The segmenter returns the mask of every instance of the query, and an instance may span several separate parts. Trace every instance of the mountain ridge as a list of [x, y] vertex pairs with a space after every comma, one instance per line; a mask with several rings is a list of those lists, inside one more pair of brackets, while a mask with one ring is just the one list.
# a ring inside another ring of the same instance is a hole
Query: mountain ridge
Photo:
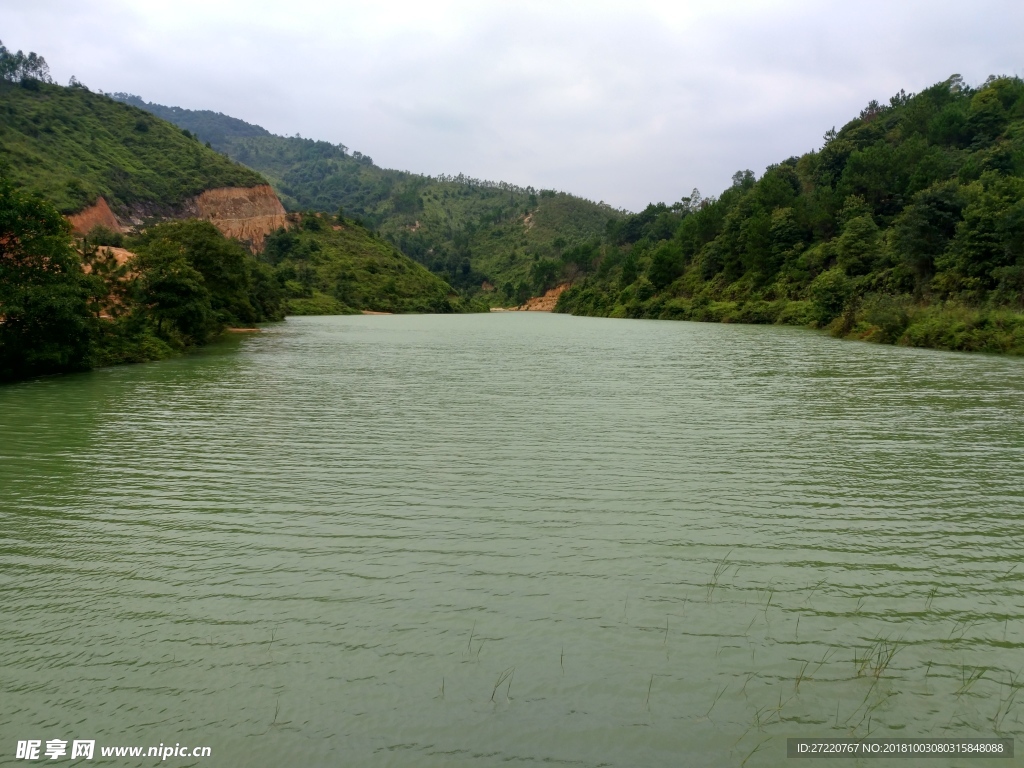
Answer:
[[601, 237], [609, 221], [623, 217], [624, 212], [570, 194], [457, 175], [430, 176], [378, 167], [369, 156], [329, 142], [272, 134], [261, 127], [211, 110], [190, 110], [151, 103], [131, 94], [119, 93], [112, 96], [167, 119], [268, 178], [287, 208], [334, 213], [340, 210], [376, 230], [405, 253], [457, 287], [496, 305], [518, 304], [553, 287], [548, 262], [559, 260], [566, 250]]

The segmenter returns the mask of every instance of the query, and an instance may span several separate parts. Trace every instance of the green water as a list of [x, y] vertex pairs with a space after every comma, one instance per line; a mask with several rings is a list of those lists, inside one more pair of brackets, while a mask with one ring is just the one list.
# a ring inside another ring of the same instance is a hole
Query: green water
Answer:
[[[786, 736], [1023, 736], [1024, 701], [1013, 683], [1024, 666], [1024, 567], [1024, 361], [841, 342], [799, 329], [509, 315], [298, 318], [185, 358], [0, 387], [0, 763], [13, 763], [17, 739], [95, 739], [98, 745], [209, 744], [213, 759], [167, 759], [167, 766], [723, 766], [784, 765]], [[159, 760], [96, 757], [96, 764], [155, 765]]]

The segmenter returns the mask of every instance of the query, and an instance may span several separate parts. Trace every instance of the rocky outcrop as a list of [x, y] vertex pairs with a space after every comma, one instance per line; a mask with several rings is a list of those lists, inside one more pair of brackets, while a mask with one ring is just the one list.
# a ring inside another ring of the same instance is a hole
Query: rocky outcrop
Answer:
[[66, 217], [76, 235], [83, 236], [87, 234], [95, 227], [102, 226], [116, 232], [122, 231], [122, 226], [103, 197], [99, 197], [93, 205], [77, 213]]
[[254, 252], [262, 251], [264, 238], [279, 228], [287, 226], [285, 209], [269, 185], [247, 188], [225, 188], [206, 190], [186, 204], [186, 215], [212, 222], [225, 236], [235, 238], [248, 244]]

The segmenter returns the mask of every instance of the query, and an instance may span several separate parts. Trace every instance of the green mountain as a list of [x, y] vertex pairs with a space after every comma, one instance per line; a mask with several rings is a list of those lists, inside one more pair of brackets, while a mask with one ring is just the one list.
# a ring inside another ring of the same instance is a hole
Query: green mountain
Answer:
[[156, 214], [173, 209], [204, 190], [220, 187], [249, 187], [267, 183], [258, 173], [235, 162], [203, 144], [191, 134], [140, 109], [88, 91], [84, 86], [64, 87], [29, 77], [15, 82], [0, 78], [0, 162], [13, 182], [52, 201], [63, 214], [81, 210], [103, 196], [118, 215], [139, 212]]
[[769, 167], [759, 180], [749, 171], [736, 173], [733, 185], [716, 199], [693, 196], [671, 207], [659, 203], [614, 224], [586, 270], [588, 274], [560, 297], [558, 311], [589, 315], [761, 323], [814, 324], [839, 336], [927, 347], [1024, 353], [1024, 81], [1015, 77], [993, 77], [979, 88], [970, 88], [957, 75], [916, 95], [898, 94], [885, 106], [874, 101], [840, 130], [827, 131], [823, 148]]
[[567, 194], [457, 176], [431, 177], [377, 167], [370, 157], [324, 141], [272, 135], [263, 128], [216, 112], [190, 110], [147, 103], [137, 96], [121, 93], [112, 96], [170, 121], [209, 142], [213, 148], [260, 172], [270, 181], [288, 209], [323, 211], [357, 217], [418, 262], [460, 289], [476, 292], [493, 304], [516, 303], [573, 273], [560, 262], [564, 251], [602, 237], [609, 220], [621, 218], [623, 212]]

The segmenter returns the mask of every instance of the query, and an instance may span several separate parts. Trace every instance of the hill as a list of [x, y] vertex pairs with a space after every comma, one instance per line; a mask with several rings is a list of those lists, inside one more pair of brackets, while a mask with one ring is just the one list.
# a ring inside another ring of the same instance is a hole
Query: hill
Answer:
[[287, 314], [346, 314], [360, 311], [446, 313], [487, 309], [463, 300], [446, 282], [402, 254], [391, 244], [352, 220], [311, 212], [303, 215], [290, 214], [295, 226], [288, 230], [281, 229], [267, 238], [263, 259], [273, 267], [278, 283], [284, 291]]
[[[12, 53], [0, 43], [0, 380], [89, 368], [96, 365], [156, 359], [207, 341], [228, 326], [280, 319], [282, 293], [271, 270], [230, 234], [245, 234], [251, 247], [270, 227], [284, 224], [284, 209], [260, 175], [222, 156], [178, 128], [147, 113], [91, 92], [73, 80], [67, 89], [51, 82], [45, 60], [36, 54]], [[158, 222], [164, 217], [189, 218], [197, 215], [210, 221]], [[144, 223], [145, 227], [124, 227], [122, 222]]]
[[254, 187], [267, 182], [256, 172], [233, 161], [201, 143], [196, 137], [145, 111], [92, 92], [82, 86], [64, 87], [34, 79], [24, 79], [18, 82], [0, 79], [0, 162], [6, 165], [8, 177], [15, 183], [52, 201], [63, 214], [80, 211], [103, 197], [117, 215], [127, 220], [145, 215], [170, 214], [207, 189], [231, 187]]
[[195, 111], [149, 103], [134, 95], [121, 93], [112, 96], [169, 120], [234, 159], [260, 172], [269, 180], [288, 209], [342, 213], [358, 218], [420, 263], [458, 288], [478, 294], [493, 304], [513, 303], [547, 288], [549, 268], [538, 263], [559, 259], [565, 250], [601, 237], [609, 220], [619, 219], [623, 212], [572, 195], [459, 176], [430, 177], [378, 167], [370, 157], [324, 141], [272, 135], [263, 128], [213, 111]]
[[1024, 353], [1024, 106], [1024, 82], [1015, 77], [993, 77], [976, 89], [954, 76], [915, 95], [897, 94], [884, 106], [875, 100], [841, 129], [827, 131], [823, 148], [770, 166], [759, 180], [749, 171], [737, 172], [732, 187], [713, 199], [693, 195], [672, 206], [656, 204], [611, 226], [583, 279], [562, 295], [557, 309], [577, 314], [734, 322], [812, 324], [839, 336], [928, 347]]

